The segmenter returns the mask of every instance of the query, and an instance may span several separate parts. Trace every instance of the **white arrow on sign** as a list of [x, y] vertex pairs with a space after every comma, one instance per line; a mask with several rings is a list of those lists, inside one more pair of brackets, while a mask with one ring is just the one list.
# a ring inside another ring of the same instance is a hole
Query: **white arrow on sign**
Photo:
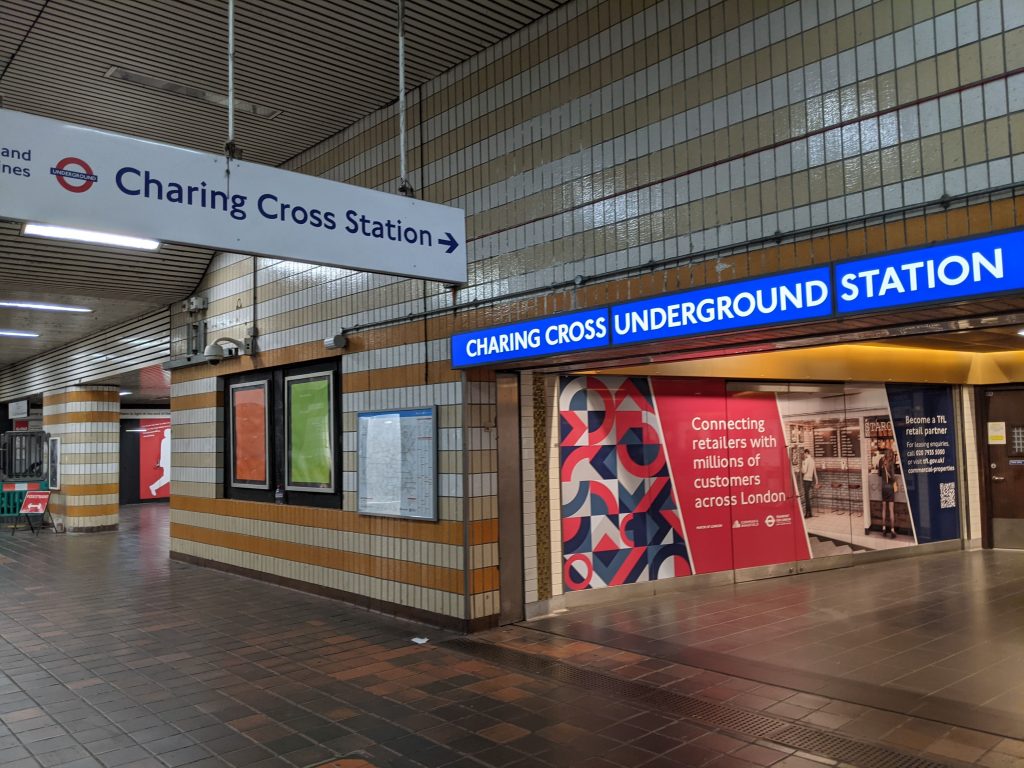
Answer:
[[0, 217], [109, 232], [324, 265], [458, 283], [466, 282], [465, 213], [460, 209], [178, 147], [72, 125], [8, 110], [0, 110]]

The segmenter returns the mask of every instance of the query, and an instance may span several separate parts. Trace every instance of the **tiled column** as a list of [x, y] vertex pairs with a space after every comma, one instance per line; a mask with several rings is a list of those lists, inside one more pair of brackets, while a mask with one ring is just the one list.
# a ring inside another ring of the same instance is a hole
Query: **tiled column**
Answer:
[[60, 438], [60, 489], [52, 493], [50, 510], [56, 523], [63, 523], [68, 532], [90, 532], [116, 529], [118, 525], [119, 493], [119, 397], [118, 387], [100, 386], [74, 386], [45, 393], [43, 401], [43, 427], [51, 436]]

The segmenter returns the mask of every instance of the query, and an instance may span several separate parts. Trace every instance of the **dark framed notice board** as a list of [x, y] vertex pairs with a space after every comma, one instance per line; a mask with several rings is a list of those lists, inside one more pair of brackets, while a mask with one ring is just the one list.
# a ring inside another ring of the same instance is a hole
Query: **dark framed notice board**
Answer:
[[436, 408], [425, 408], [358, 413], [358, 512], [362, 514], [437, 521], [436, 442]]

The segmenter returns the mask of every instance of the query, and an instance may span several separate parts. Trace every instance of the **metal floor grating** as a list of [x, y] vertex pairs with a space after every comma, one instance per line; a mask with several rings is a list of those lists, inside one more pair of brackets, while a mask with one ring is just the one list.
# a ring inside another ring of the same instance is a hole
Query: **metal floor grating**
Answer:
[[783, 719], [746, 710], [655, 687], [645, 683], [626, 680], [597, 671], [577, 667], [558, 660], [467, 638], [457, 638], [442, 642], [444, 647], [512, 669], [643, 705], [649, 708], [744, 736], [768, 740], [789, 747], [862, 768], [949, 768], [954, 764], [930, 760], [890, 748], [798, 724]]

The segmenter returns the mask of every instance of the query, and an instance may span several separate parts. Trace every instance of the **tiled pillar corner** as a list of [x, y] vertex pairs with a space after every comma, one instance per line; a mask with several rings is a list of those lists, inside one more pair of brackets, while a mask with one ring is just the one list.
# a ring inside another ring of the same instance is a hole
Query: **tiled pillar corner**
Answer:
[[962, 498], [968, 503], [965, 518], [969, 530], [963, 534], [968, 549], [980, 549], [982, 542], [983, 514], [980, 493], [983, 475], [979, 460], [979, 449], [973, 387], [965, 386], [958, 389], [961, 399], [963, 417], [962, 421], [963, 427], [964, 464], [962, 477], [966, 484], [966, 492]]
[[43, 429], [61, 440], [60, 457], [60, 489], [52, 492], [50, 509], [54, 520], [70, 532], [90, 532], [116, 529], [119, 521], [119, 396], [117, 387], [103, 386], [73, 386], [45, 393], [43, 400]]

